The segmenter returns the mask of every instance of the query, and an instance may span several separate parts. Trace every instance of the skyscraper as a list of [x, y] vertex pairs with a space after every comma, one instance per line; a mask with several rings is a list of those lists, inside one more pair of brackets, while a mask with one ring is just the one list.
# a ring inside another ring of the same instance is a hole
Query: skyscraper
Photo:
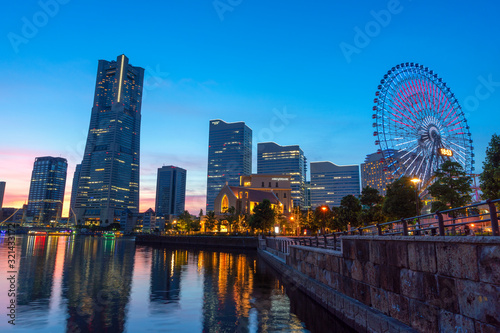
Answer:
[[[361, 180], [362, 188], [369, 186], [379, 191], [379, 194], [385, 196], [387, 187], [387, 185], [394, 181], [394, 177], [388, 169], [388, 165], [398, 156], [398, 152], [391, 150], [383, 154], [380, 150], [379, 152], [367, 155], [365, 161], [361, 165]], [[384, 156], [390, 156], [384, 160]]]
[[217, 195], [226, 183], [230, 186], [239, 186], [240, 182], [240, 176], [251, 174], [252, 168], [252, 130], [243, 122], [227, 123], [221, 120], [211, 120], [209, 131], [208, 165], [207, 180], [207, 195], [206, 210], [211, 212], [214, 208], [214, 201]]
[[187, 172], [185, 169], [173, 166], [164, 166], [158, 169], [157, 178], [156, 199], [155, 208], [157, 216], [179, 215], [183, 213], [185, 209], [186, 176]]
[[116, 61], [99, 60], [94, 98], [87, 141], [81, 168], [75, 207], [78, 224], [93, 224], [108, 225], [114, 222], [118, 222], [124, 211], [128, 210], [134, 213], [138, 213], [139, 203], [140, 132], [142, 95], [144, 73], [144, 69], [130, 65], [128, 58], [124, 55], [119, 55]]
[[73, 178], [71, 194], [70, 205], [69, 216], [70, 220], [74, 223], [76, 218], [75, 212], [76, 196], [77, 196], [79, 177], [80, 179], [81, 164], [77, 164], [75, 170]]
[[285, 174], [291, 176], [292, 197], [294, 206], [304, 207], [306, 174], [307, 168], [306, 159], [303, 152], [298, 145], [284, 146], [279, 145], [273, 142], [268, 142], [264, 143], [258, 143], [257, 164], [257, 174]]
[[311, 206], [313, 209], [321, 205], [327, 204], [329, 206], [340, 206], [341, 199], [348, 195], [360, 196], [360, 188], [359, 165], [354, 165], [338, 166], [331, 162], [311, 162]]
[[31, 179], [27, 209], [27, 221], [35, 223], [47, 224], [57, 221], [61, 216], [63, 204], [67, 170], [67, 161], [65, 158], [45, 156], [47, 157], [37, 157], [35, 160]]
[[2, 181], [0, 181], [0, 210], [1, 210], [3, 203], [4, 196], [5, 190], [6, 182]]

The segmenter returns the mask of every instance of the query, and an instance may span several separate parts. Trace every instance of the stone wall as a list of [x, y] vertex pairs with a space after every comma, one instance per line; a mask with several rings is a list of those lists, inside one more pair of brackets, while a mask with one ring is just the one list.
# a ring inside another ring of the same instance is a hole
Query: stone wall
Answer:
[[290, 246], [290, 254], [286, 259], [287, 264], [298, 271], [344, 295], [354, 299], [421, 332], [500, 332], [500, 237], [430, 237], [344, 236], [342, 240], [342, 251], [335, 251], [299, 246]]

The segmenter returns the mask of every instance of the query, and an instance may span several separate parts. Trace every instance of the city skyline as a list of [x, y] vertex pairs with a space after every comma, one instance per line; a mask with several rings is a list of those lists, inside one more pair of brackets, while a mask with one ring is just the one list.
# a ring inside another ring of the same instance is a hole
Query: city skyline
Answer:
[[[4, 24], [4, 38], [0, 46], [3, 56], [0, 67], [9, 79], [1, 84], [6, 97], [2, 114], [6, 124], [18, 124], [22, 119], [22, 126], [6, 126], [0, 134], [0, 158], [5, 162], [0, 168], [0, 180], [7, 182], [3, 207], [21, 207], [28, 198], [31, 163], [36, 156], [60, 156], [67, 159], [70, 178], [82, 159], [95, 80], [96, 59], [112, 59], [122, 52], [132, 59], [132, 63], [145, 68], [141, 156], [141, 211], [154, 206], [156, 171], [161, 165], [177, 165], [188, 170], [186, 208], [194, 214], [205, 208], [208, 119], [223, 119], [228, 122], [243, 121], [254, 130], [253, 151], [259, 142], [273, 141], [281, 145], [300, 145], [309, 161], [330, 161], [339, 165], [361, 164], [365, 157], [379, 149], [374, 145], [371, 114], [377, 85], [387, 70], [401, 62], [418, 62], [430, 68], [446, 81], [465, 111], [474, 141], [477, 173], [481, 172], [486, 147], [496, 128], [500, 103], [500, 71], [497, 61], [500, 50], [495, 14], [499, 5], [484, 1], [473, 5], [458, 3], [451, 6], [442, 3], [400, 1], [394, 9], [386, 2], [336, 3], [311, 5], [298, 0], [283, 6], [261, 2], [242, 3], [221, 14], [210, 3], [198, 4], [162, 4], [153, 11], [147, 6], [102, 4], [99, 11], [95, 2], [60, 4], [57, 13], [28, 37], [23, 35], [23, 17], [31, 22], [35, 14], [44, 10], [36, 1], [9, 4]], [[119, 19], [105, 15], [111, 10], [133, 12], [148, 18], [142, 22], [146, 30], [133, 31], [133, 26], [119, 26]], [[101, 27], [87, 27], [79, 17], [98, 22], [104, 20], [109, 23], [109, 33], [117, 38], [95, 38], [102, 35]], [[72, 179], [67, 180], [64, 215], [68, 214]], [[11, 41], [12, 33], [26, 39], [20, 44]], [[198, 21], [203, 31], [189, 24], [194, 20]], [[256, 172], [255, 154], [252, 173]], [[131, 36], [138, 43], [130, 43]]]

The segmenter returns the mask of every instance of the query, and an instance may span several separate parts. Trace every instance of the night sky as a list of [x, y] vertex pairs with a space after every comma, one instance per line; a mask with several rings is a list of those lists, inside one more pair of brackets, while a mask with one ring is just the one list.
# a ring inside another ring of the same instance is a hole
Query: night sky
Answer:
[[377, 85], [388, 69], [402, 62], [417, 62], [436, 72], [452, 90], [465, 112], [475, 146], [476, 172], [481, 172], [486, 148], [493, 133], [498, 132], [500, 97], [500, 52], [498, 15], [500, 4], [492, 1], [439, 1], [324, 1], [320, 2], [298, 1], [229, 0], [140, 2], [136, 1], [45, 1], [25, 0], [4, 4], [1, 14], [0, 70], [3, 74], [1, 82], [0, 180], [8, 182], [3, 207], [19, 207], [27, 200], [32, 167], [36, 156], [64, 156], [69, 162], [64, 214], [68, 210], [69, 196], [75, 165], [81, 162], [90, 119], [98, 59], [115, 60], [118, 55], [125, 54], [132, 65], [146, 68], [142, 109], [141, 148], [141, 212], [154, 205], [157, 167], [173, 164], [188, 170], [186, 209], [196, 215], [205, 204], [209, 120], [244, 121], [253, 129], [254, 155], [253, 171], [256, 171], [256, 146], [258, 142], [274, 141], [282, 145], [300, 144], [309, 162], [326, 160], [340, 165], [362, 163], [366, 155], [377, 151], [374, 141], [371, 114]]

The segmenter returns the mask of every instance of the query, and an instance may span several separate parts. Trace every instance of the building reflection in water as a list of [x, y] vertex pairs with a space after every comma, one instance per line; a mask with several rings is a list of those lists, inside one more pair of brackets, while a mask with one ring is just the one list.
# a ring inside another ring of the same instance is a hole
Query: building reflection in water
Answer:
[[[256, 252], [206, 251], [135, 246], [134, 239], [121, 238], [116, 240], [81, 236], [76, 237], [28, 236], [18, 237], [17, 253], [20, 254], [17, 299], [19, 324], [15, 330], [22, 332], [88, 332], [112, 332], [161, 331], [184, 332], [257, 332], [274, 331], [299, 332], [322, 332], [327, 331], [350, 332], [324, 309], [283, 280], [278, 278], [275, 271], [257, 257]], [[0, 240], [0, 254], [6, 255], [7, 247]], [[7, 271], [6, 262], [0, 262], [0, 269]], [[0, 332], [5, 327], [0, 324]]]
[[26, 326], [36, 327], [39, 325], [46, 325], [52, 293], [58, 243], [59, 239], [55, 237], [41, 236], [26, 236], [21, 239], [21, 254], [18, 254], [19, 266], [17, 304], [19, 307], [19, 322], [23, 322], [26, 317]]
[[122, 332], [124, 328], [126, 313], [125, 309], [129, 300], [134, 262], [135, 243], [132, 241], [119, 241], [89, 237], [85, 237], [71, 245], [73, 250], [67, 252], [63, 280], [63, 297], [67, 299], [67, 330], [85, 332]]

